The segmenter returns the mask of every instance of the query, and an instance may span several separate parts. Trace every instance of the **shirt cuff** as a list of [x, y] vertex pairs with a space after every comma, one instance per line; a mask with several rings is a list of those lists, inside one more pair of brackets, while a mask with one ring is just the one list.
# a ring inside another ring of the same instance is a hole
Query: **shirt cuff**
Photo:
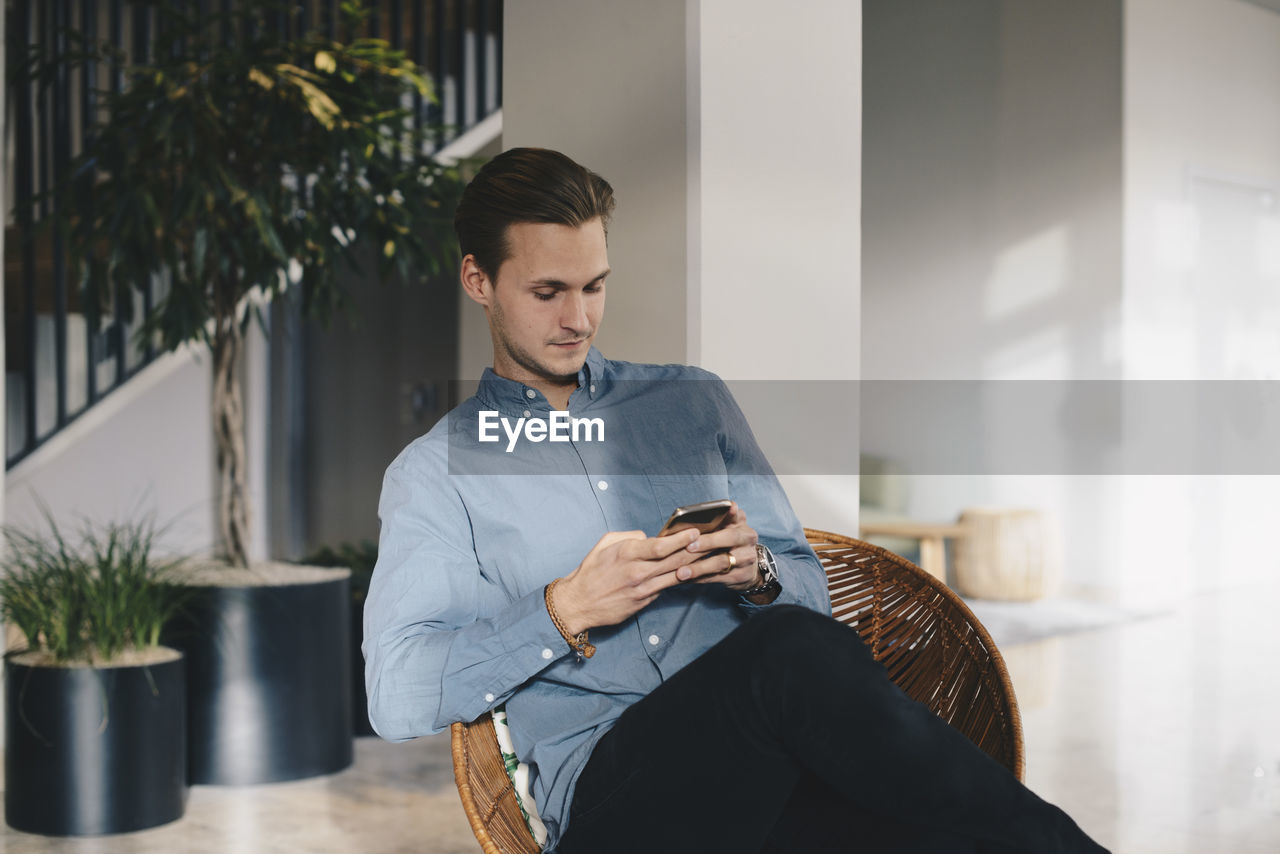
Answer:
[[[540, 587], [515, 602], [516, 615], [510, 630], [502, 633], [503, 640], [517, 641], [510, 645], [504, 644], [513, 668], [526, 679], [573, 651], [552, 621], [546, 607], [544, 587]], [[527, 638], [522, 643], [519, 638]]]
[[505, 703], [514, 692], [529, 679], [573, 652], [552, 622], [545, 606], [544, 587], [539, 587], [512, 603], [503, 615], [502, 625], [495, 637], [501, 648], [502, 667], [491, 674], [491, 678], [472, 683], [475, 694], [466, 700], [462, 719], [470, 720]]

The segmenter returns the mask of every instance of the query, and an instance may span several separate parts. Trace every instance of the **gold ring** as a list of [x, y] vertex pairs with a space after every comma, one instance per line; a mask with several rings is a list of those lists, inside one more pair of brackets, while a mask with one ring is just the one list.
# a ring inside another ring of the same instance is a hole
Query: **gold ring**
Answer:
[[728, 568], [730, 572], [735, 568], [737, 563], [736, 558], [730, 551], [728, 554], [729, 565]]

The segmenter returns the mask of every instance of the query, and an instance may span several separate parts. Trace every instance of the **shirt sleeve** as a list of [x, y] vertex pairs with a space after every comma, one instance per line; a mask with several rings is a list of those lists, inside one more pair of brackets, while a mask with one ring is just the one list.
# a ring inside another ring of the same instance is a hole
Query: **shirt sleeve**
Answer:
[[395, 742], [438, 732], [457, 721], [470, 721], [502, 703], [528, 679], [571, 652], [546, 612], [542, 587], [512, 601], [484, 578], [476, 557], [467, 509], [447, 473], [442, 454], [433, 454], [429, 436], [407, 449], [386, 471], [379, 507], [381, 526], [379, 553], [364, 611], [364, 658], [370, 722], [380, 736]]
[[746, 513], [747, 521], [758, 533], [760, 542], [773, 552], [782, 589], [773, 602], [761, 606], [742, 599], [740, 607], [750, 615], [779, 604], [797, 604], [830, 616], [831, 608], [825, 570], [805, 537], [804, 530], [740, 408], [727, 387], [717, 378], [718, 402], [723, 433], [722, 452], [729, 478], [730, 495]]

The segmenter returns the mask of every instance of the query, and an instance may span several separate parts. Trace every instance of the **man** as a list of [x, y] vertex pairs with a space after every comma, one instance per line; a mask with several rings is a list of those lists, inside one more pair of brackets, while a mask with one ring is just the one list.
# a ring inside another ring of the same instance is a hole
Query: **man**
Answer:
[[[953, 851], [1095, 852], [1100, 850], [1062, 812], [1038, 799], [965, 738], [893, 686], [855, 633], [830, 618], [824, 572], [732, 397], [716, 377], [697, 368], [611, 362], [591, 346], [603, 317], [608, 266], [606, 235], [614, 204], [609, 184], [559, 152], [516, 148], [491, 160], [471, 182], [457, 210], [462, 287], [487, 313], [495, 356], [476, 393], [393, 461], [384, 480], [380, 553], [366, 607], [365, 653], [371, 722], [386, 739], [410, 739], [505, 706], [515, 752], [530, 769], [532, 794], [556, 852]], [[734, 499], [733, 511], [718, 530], [656, 535], [674, 507], [721, 497]]]

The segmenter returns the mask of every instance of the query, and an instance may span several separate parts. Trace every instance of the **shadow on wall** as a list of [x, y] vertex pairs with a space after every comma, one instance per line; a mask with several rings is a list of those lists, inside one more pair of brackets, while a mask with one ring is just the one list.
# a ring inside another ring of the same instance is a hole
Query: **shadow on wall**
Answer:
[[[1122, 277], [1122, 9], [1102, 0], [1073, 4], [949, 3], [945, 0], [868, 0], [864, 3], [863, 376], [869, 380], [1010, 380], [1117, 379], [1121, 372], [1117, 343]], [[1055, 513], [1076, 536], [1097, 544], [1111, 535], [1104, 483], [1087, 484], [1081, 478], [1037, 477], [1033, 469], [997, 479], [980, 470], [961, 474], [912, 470], [906, 515], [919, 520], [954, 520], [966, 505], [1038, 506]], [[974, 385], [975, 397], [958, 403], [976, 416], [934, 426], [954, 454], [979, 462], [1008, 439]], [[1105, 585], [1106, 580], [1068, 552], [1074, 585]], [[889, 448], [875, 446], [875, 429], [863, 429], [865, 453], [884, 454]], [[864, 493], [880, 489], [873, 480], [863, 479]]]

